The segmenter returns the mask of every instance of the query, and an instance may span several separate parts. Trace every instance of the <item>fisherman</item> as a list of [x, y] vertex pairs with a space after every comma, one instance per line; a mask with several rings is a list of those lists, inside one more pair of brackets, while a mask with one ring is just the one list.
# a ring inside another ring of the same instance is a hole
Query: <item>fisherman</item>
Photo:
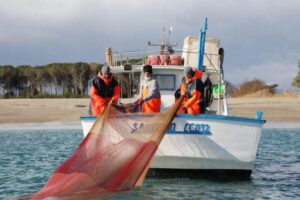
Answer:
[[184, 113], [196, 115], [196, 114], [200, 114], [200, 106], [201, 96], [204, 90], [204, 87], [201, 78], [203, 74], [203, 72], [197, 69], [193, 69], [192, 67], [186, 67], [184, 71], [185, 75], [182, 79], [182, 81], [180, 85], [180, 92], [184, 97], [181, 110], [183, 110]]
[[133, 103], [140, 105], [141, 107], [141, 111], [144, 113], [155, 113], [160, 112], [161, 102], [161, 97], [159, 89], [159, 85], [157, 80], [153, 78], [153, 74], [152, 67], [151, 65], [145, 65], [143, 68], [144, 77], [142, 81], [141, 82], [140, 93], [140, 97]]
[[92, 85], [90, 89], [91, 103], [91, 114], [95, 116], [99, 115], [110, 101], [113, 100], [113, 103], [117, 103], [119, 97], [120, 91], [120, 87], [117, 82], [112, 75], [110, 71], [110, 67], [108, 66], [103, 66], [101, 70], [101, 74], [100, 71], [97, 76], [92, 80]]

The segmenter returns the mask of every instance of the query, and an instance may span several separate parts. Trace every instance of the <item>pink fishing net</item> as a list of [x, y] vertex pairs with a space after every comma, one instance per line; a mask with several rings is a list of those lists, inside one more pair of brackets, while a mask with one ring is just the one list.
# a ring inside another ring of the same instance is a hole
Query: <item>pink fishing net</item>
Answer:
[[82, 142], [75, 152], [67, 160], [63, 162], [51, 176], [42, 189], [29, 197], [32, 198], [41, 198], [57, 196], [76, 195], [111, 192], [131, 189], [137, 185], [141, 185], [148, 170], [152, 159], [163, 137], [166, 130], [173, 119], [180, 105], [181, 99], [163, 112], [155, 115], [150, 114], [132, 113], [122, 113], [110, 104], [105, 109], [97, 119], [86, 138]]

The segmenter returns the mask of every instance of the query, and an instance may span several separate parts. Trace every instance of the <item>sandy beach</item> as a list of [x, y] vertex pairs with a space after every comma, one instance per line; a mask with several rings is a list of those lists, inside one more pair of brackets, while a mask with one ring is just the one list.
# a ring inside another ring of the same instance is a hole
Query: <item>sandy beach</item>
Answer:
[[263, 97], [261, 98], [228, 98], [229, 109], [230, 115], [236, 116], [251, 117], [255, 117], [255, 111], [263, 111], [263, 119], [270, 121], [293, 122], [300, 122], [300, 97]]
[[[44, 122], [67, 123], [65, 122], [79, 123], [80, 116], [84, 116], [88, 114], [89, 99], [84, 99], [0, 99], [0, 124], [15, 123], [39, 123]], [[228, 102], [229, 106], [230, 115], [248, 117], [255, 117], [255, 111], [261, 111], [264, 113], [263, 118], [269, 121], [294, 122], [300, 122], [300, 98], [295, 98], [272, 97], [268, 98], [230, 98]]]

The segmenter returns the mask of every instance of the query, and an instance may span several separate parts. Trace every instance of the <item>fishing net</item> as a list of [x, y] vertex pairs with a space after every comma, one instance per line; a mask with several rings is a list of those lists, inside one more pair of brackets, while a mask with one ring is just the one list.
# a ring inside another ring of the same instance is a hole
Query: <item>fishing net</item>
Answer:
[[43, 198], [53, 196], [78, 195], [93, 193], [109, 192], [116, 191], [127, 190], [142, 184], [150, 165], [150, 162], [154, 155], [163, 137], [166, 130], [173, 119], [181, 103], [181, 100], [175, 103], [169, 108], [163, 112], [157, 114], [125, 113], [109, 104], [102, 113], [96, 120], [89, 133], [74, 153], [57, 168], [41, 190], [29, 197], [32, 198]]

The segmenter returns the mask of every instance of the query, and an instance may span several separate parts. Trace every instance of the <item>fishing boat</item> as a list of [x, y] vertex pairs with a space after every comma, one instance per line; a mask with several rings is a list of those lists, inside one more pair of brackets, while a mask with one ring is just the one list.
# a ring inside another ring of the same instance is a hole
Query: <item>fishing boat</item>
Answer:
[[[220, 47], [220, 40], [206, 37], [207, 23], [207, 18], [205, 21], [204, 28], [200, 30], [198, 37], [189, 36], [184, 39], [183, 50], [172, 50], [177, 45], [172, 45], [162, 37], [162, 42], [159, 44], [148, 43], [149, 45], [160, 46], [160, 52], [149, 51], [137, 52], [112, 52], [110, 48], [106, 51], [106, 63], [112, 66], [111, 71], [121, 86], [121, 102], [125, 103], [132, 102], [139, 94], [139, 84], [143, 77], [142, 68], [144, 64], [152, 64], [154, 77], [159, 81], [162, 103], [162, 110], [174, 103], [175, 99], [174, 94], [179, 87], [185, 67], [189, 66], [197, 68], [205, 73], [202, 78], [205, 87], [202, 102], [205, 109], [204, 113], [197, 115], [177, 114], [168, 129], [156, 153], [147, 176], [164, 178], [185, 177], [193, 178], [217, 176], [218, 177], [228, 177], [249, 178], [253, 170], [257, 154], [262, 128], [266, 121], [262, 119], [262, 112], [253, 113], [254, 117], [250, 118], [231, 116], [227, 104], [226, 87], [223, 70], [224, 49]], [[96, 118], [92, 116], [84, 116], [80, 118], [83, 129], [84, 137], [88, 133]], [[137, 112], [136, 116], [142, 118], [143, 114]], [[132, 124], [133, 131], [137, 126], [137, 124]], [[136, 54], [140, 54], [137, 60]], [[134, 64], [132, 61], [139, 62]]]

